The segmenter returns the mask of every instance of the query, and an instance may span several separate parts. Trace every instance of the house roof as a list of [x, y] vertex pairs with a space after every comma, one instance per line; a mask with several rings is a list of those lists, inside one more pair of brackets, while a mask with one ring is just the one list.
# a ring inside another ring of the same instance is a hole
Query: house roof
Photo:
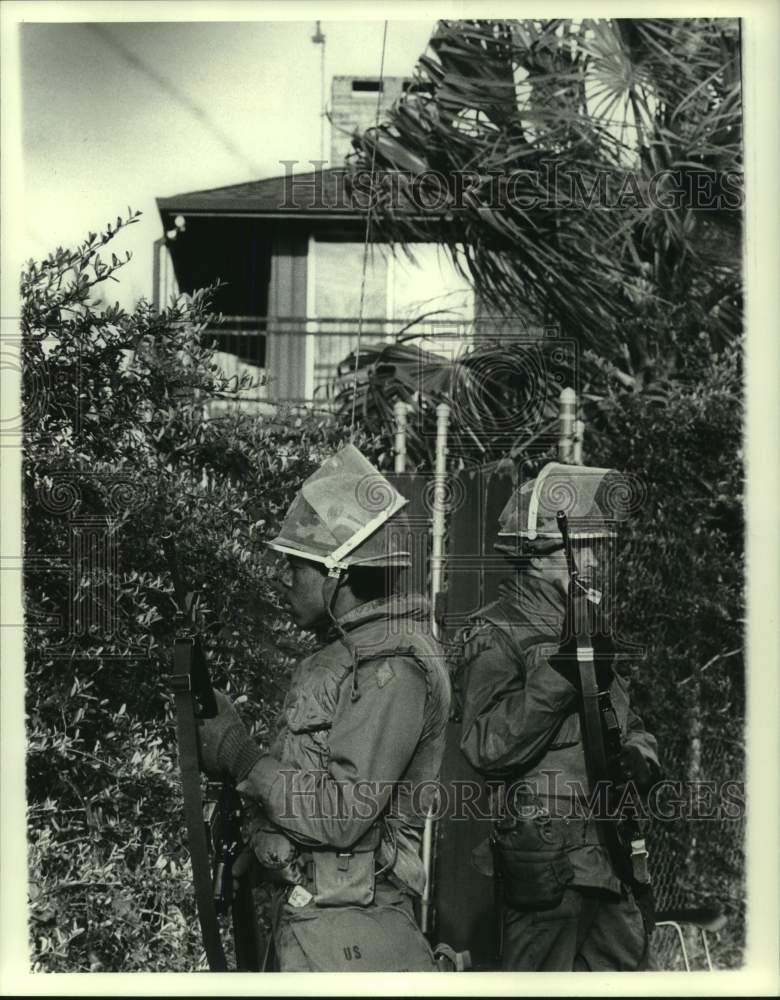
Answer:
[[[164, 223], [179, 214], [209, 216], [238, 216], [285, 219], [297, 218], [330, 220], [339, 219], [359, 220], [365, 217], [368, 204], [368, 191], [365, 177], [360, 177], [355, 191], [350, 191], [347, 181], [349, 170], [345, 168], [329, 168], [299, 173], [294, 171], [278, 176], [221, 187], [157, 198], [157, 206]], [[423, 213], [402, 191], [397, 189], [398, 202], [393, 207], [394, 213], [426, 218], [431, 221], [442, 217], [445, 213], [427, 210]]]
[[159, 211], [169, 213], [176, 211], [232, 212], [268, 214], [286, 214], [296, 209], [308, 213], [329, 213], [337, 209], [341, 211], [357, 211], [350, 208], [344, 190], [345, 169], [331, 169], [298, 173], [293, 171], [289, 174], [199, 191], [184, 193], [156, 199]]
[[293, 217], [298, 216], [326, 218], [341, 217], [359, 218], [365, 215], [365, 204], [361, 205], [359, 196], [352, 197], [347, 193], [346, 179], [348, 171], [344, 168], [330, 168], [300, 173], [292, 171], [288, 174], [227, 186], [157, 198], [157, 207], [163, 217], [179, 213], [198, 214], [234, 214], [270, 217]]

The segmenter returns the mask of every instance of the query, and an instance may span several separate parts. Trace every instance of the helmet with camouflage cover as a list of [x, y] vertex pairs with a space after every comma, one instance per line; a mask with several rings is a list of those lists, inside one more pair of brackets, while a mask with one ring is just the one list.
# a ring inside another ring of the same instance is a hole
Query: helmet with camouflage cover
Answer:
[[544, 466], [536, 477], [515, 490], [500, 515], [498, 537], [507, 541], [496, 543], [495, 548], [511, 554], [541, 554], [558, 548], [563, 542], [555, 517], [560, 510], [566, 513], [571, 541], [585, 541], [615, 537], [617, 522], [625, 518], [627, 511], [625, 504], [627, 479], [617, 471], [551, 462]]
[[279, 534], [266, 544], [275, 551], [322, 563], [333, 576], [352, 566], [401, 567], [412, 565], [407, 542], [408, 532], [403, 530], [406, 520], [401, 510], [409, 502], [395, 488], [353, 445], [347, 445], [329, 458], [303, 484], [287, 513]]

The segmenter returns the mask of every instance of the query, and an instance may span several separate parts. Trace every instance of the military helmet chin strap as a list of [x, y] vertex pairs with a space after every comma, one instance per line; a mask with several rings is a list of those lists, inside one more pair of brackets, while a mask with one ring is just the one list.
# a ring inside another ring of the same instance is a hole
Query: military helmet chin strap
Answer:
[[331, 570], [324, 578], [322, 584], [322, 596], [325, 609], [328, 617], [338, 630], [339, 626], [333, 608], [336, 595], [343, 580], [345, 571], [340, 569], [335, 571]]
[[340, 639], [352, 657], [352, 668], [351, 701], [356, 702], [360, 696], [357, 681], [357, 672], [358, 660], [357, 649], [349, 638], [347, 633], [336, 617], [333, 606], [337, 594], [340, 587], [345, 580], [346, 570], [340, 569], [335, 571], [331, 569], [323, 581], [322, 592], [325, 609], [332, 624], [338, 633]]

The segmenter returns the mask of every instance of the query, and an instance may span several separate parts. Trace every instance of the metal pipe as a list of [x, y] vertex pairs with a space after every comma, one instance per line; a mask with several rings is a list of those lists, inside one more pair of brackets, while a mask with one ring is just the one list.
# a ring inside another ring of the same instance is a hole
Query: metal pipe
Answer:
[[161, 255], [165, 246], [165, 238], [161, 237], [153, 242], [153, 265], [152, 288], [152, 303], [154, 311], [158, 312], [165, 303], [166, 296], [163, 291], [161, 285]]
[[[444, 570], [444, 547], [447, 488], [447, 437], [450, 406], [441, 402], [436, 408], [437, 420], [432, 521], [431, 598], [433, 613], [431, 621], [433, 634], [438, 638], [440, 631], [436, 616], [436, 598], [443, 588]], [[427, 814], [423, 833], [422, 856], [426, 880], [421, 900], [420, 921], [422, 933], [430, 933], [433, 886], [434, 847], [436, 831], [436, 803], [432, 802]]]
[[574, 435], [574, 425], [576, 413], [576, 393], [572, 388], [567, 387], [561, 390], [559, 401], [559, 429], [558, 458], [559, 462], [568, 464], [572, 462], [572, 458]]
[[447, 492], [447, 436], [450, 407], [445, 403], [441, 403], [436, 407], [437, 421], [432, 522], [431, 594], [431, 600], [433, 608], [432, 625], [434, 636], [439, 637], [439, 628], [435, 613], [437, 596], [443, 590], [444, 563], [445, 509]]
[[700, 928], [701, 936], [703, 942], [708, 969], [711, 973], [714, 971], [709, 948], [706, 930], [702, 927]]
[[423, 832], [422, 847], [422, 858], [425, 874], [425, 884], [421, 898], [420, 907], [420, 930], [427, 935], [431, 930], [431, 913], [433, 881], [432, 877], [433, 869], [433, 850], [436, 822], [436, 802], [430, 806], [426, 816]]
[[574, 424], [574, 434], [572, 458], [573, 464], [578, 465], [583, 465], [583, 443], [585, 427], [584, 421], [577, 419]]
[[407, 414], [411, 408], [408, 403], [398, 399], [393, 408], [395, 423], [394, 452], [394, 472], [403, 474], [406, 470], [406, 448]]

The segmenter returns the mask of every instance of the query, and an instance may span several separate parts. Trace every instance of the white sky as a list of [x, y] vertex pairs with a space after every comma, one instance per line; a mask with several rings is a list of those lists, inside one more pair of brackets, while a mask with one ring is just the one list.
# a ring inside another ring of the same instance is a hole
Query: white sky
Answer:
[[[151, 296], [152, 243], [162, 233], [154, 197], [241, 182], [285, 172], [279, 160], [319, 158], [320, 46], [311, 43], [315, 22], [303, 21], [23, 24], [20, 34], [21, 105], [24, 166], [24, 257], [42, 257], [58, 244], [71, 245], [125, 213], [128, 205], [143, 212], [142, 220], [117, 241], [117, 249], [130, 249], [135, 257], [109, 293], [128, 307], [141, 295]], [[326, 36], [326, 97], [332, 75], [379, 75], [383, 21], [324, 21], [321, 26]], [[389, 21], [384, 75], [410, 74], [433, 29], [434, 21]], [[106, 4], [94, 3], [83, 14], [98, 21]]]

